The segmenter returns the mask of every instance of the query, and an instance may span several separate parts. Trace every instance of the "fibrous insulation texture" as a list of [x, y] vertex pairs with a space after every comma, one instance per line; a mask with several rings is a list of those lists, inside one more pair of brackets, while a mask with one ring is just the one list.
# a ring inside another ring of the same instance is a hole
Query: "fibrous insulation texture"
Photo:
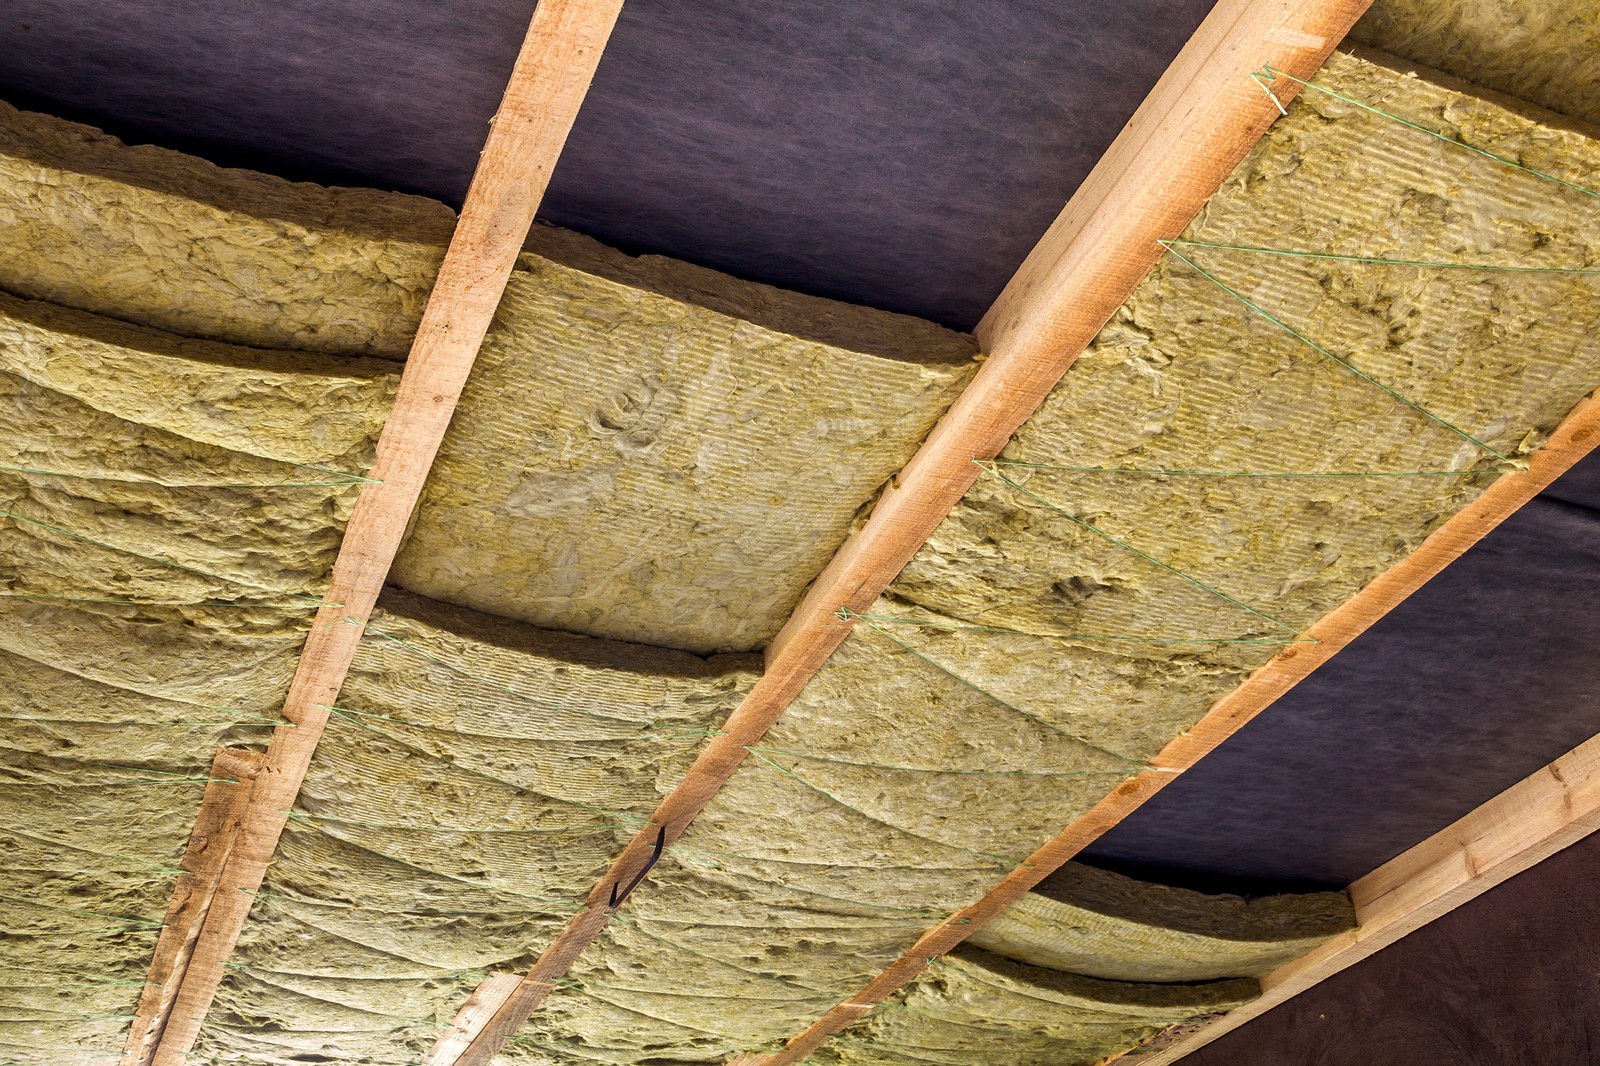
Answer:
[[1236, 977], [1260, 977], [1355, 925], [1353, 906], [1345, 893], [1329, 892], [1242, 899], [1147, 883], [1078, 863], [1068, 863], [1016, 904], [973, 933], [965, 942], [976, 948], [1039, 967], [1107, 980], [1145, 982], [1194, 982]]
[[0, 105], [0, 290], [187, 335], [260, 347], [404, 358], [453, 227], [453, 215], [444, 205], [418, 197], [296, 183], [252, 172], [220, 168], [193, 157], [149, 146], [132, 147], [89, 127]]
[[1390, 52], [1482, 86], [1600, 126], [1600, 0], [1377, 0], [1352, 30], [1351, 40]]
[[516, 972], [527, 968], [754, 680], [756, 661], [747, 655], [703, 659], [683, 653], [541, 630], [391, 591], [371, 620], [274, 862], [198, 1047], [204, 1061], [245, 1063], [304, 1062], [307, 1055], [362, 1061], [417, 1061], [490, 968]]
[[758, 647], [772, 636], [847, 533], [853, 516], [909, 457], [968, 376], [975, 347], [972, 339], [912, 318], [791, 294], [659, 258], [631, 259], [579, 236], [539, 226], [510, 282], [430, 478], [411, 539], [396, 563], [394, 581], [422, 594], [544, 626], [707, 653]]
[[[651, 919], [683, 945], [711, 944], [749, 971], [725, 982], [708, 969], [657, 978], [632, 1011], [667, 1021], [649, 1055], [702, 1061], [732, 1046], [749, 1051], [793, 1035], [863, 984], [862, 973], [907, 949], [930, 920], [971, 902], [1203, 716], [1209, 706], [1394, 563], [1541, 441], [1600, 380], [1600, 283], [1589, 273], [1600, 259], [1600, 200], [1370, 111], [1363, 103], [1572, 183], [1600, 171], [1600, 145], [1540, 117], [1372, 62], [1337, 54], [1232, 177], [1005, 450], [683, 837], [676, 873]], [[882, 918], [848, 933], [855, 948], [815, 952], [787, 926], [764, 918], [788, 908]], [[631, 948], [615, 930], [574, 971], [579, 980], [621, 985]], [[1006, 1026], [996, 1024], [988, 1049], [966, 1042], [942, 1062], [1008, 1062]], [[1092, 1062], [1100, 1050], [1041, 1061]], [[810, 1006], [793, 988], [816, 989], [824, 1002]]]
[[7, 858], [0, 882], [5, 935], [0, 943], [0, 1057], [29, 1062], [120, 1053], [218, 744], [260, 745], [274, 724], [342, 528], [394, 388], [390, 363], [205, 342], [0, 291], [0, 832]]
[[1166, 1027], [1231, 1010], [1258, 996], [1260, 987], [1250, 979], [1191, 984], [1144, 984], [1102, 981], [1022, 964], [974, 948], [964, 947], [933, 964], [890, 1003], [831, 1042], [817, 1061], [842, 1066], [910, 1066], [935, 1062], [944, 1066], [1089, 1066], [1141, 1042]]

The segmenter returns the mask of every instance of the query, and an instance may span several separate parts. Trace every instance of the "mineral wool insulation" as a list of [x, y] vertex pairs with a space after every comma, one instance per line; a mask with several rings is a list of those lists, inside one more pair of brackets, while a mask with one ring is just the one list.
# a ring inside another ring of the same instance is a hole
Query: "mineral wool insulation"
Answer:
[[0, 938], [0, 1056], [17, 1060], [120, 1051], [199, 803], [213, 751], [219, 744], [259, 744], [275, 720], [357, 482], [340, 471], [364, 470], [393, 389], [392, 365], [372, 360], [265, 350], [195, 339], [0, 293], [0, 718], [0, 833], [7, 859], [0, 880], [6, 935]]
[[[573, 970], [581, 986], [552, 995], [527, 1035], [553, 1045], [585, 1033], [613, 1060], [706, 1060], [792, 1036], [853, 990], [941, 915], [972, 900], [1194, 722], [1224, 693], [1397, 560], [1540, 442], [1600, 380], [1600, 301], [1594, 277], [1390, 265], [1270, 255], [1182, 244], [1176, 249], [1219, 281], [1393, 392], [1300, 341], [1171, 254], [1135, 293], [1042, 407], [695, 823], [654, 883]], [[1600, 243], [1600, 202], [1313, 90], [1302, 95], [1183, 236], [1193, 242], [1449, 263], [1594, 268]], [[1368, 59], [1334, 55], [1316, 83], [1575, 183], [1593, 179], [1600, 146], [1550, 115], [1508, 107]], [[948, 1062], [987, 1063], [1008, 1041], [1049, 1037], [1043, 1021], [1011, 1012], [1024, 992], [987, 978], [981, 1010], [1013, 1022], [936, 1035]], [[874, 1017], [830, 1052], [860, 1062], [897, 1061], [906, 1030]], [[913, 985], [899, 1007], [958, 993], [937, 970]], [[1061, 1052], [1051, 1063], [1090, 1062], [1098, 1054]], [[668, 963], [709, 954], [727, 966]]]
[[488, 969], [525, 970], [758, 675], [755, 656], [696, 657], [685, 653], [547, 631], [391, 592], [370, 625], [245, 934], [197, 1047], [203, 1062], [286, 1063], [310, 1054], [359, 1061], [416, 1062]]
[[425, 595], [555, 628], [706, 653], [760, 647], [774, 634], [847, 533], [853, 516], [909, 457], [971, 373], [973, 339], [914, 318], [788, 293], [658, 257], [631, 258], [575, 234], [537, 226], [511, 280], [434, 467], [411, 536], [393, 571], [394, 582]]
[[[449, 224], [449, 211], [421, 200], [322, 190], [217, 168], [159, 149], [129, 149], [93, 130], [0, 106], [0, 469], [0, 833], [8, 862], [0, 877], [5, 936], [0, 938], [0, 1058], [55, 1062], [120, 1052], [217, 745], [260, 746], [276, 718], [362, 472], [392, 400], [397, 367], [364, 354], [402, 355]], [[434, 244], [408, 240], [420, 204]]]

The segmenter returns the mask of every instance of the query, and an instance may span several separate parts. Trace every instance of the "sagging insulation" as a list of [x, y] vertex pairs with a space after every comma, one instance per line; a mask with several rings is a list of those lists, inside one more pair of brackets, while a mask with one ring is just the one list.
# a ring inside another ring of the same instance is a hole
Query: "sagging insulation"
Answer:
[[[765, 963], [733, 980], [705, 971], [657, 980], [637, 1031], [656, 1034], [649, 1055], [702, 1062], [728, 1050], [756, 1050], [801, 1031], [828, 1008], [782, 998], [799, 940], [762, 916], [779, 908], [896, 908], [942, 915], [977, 898], [1014, 865], [1150, 759], [1258, 666], [1304, 639], [1303, 630], [1388, 568], [1540, 441], [1600, 380], [1600, 283], [1570, 270], [1595, 267], [1600, 203], [1314, 89], [1300, 97], [1177, 244], [1092, 346], [683, 838], [685, 863], [700, 849], [720, 866], [695, 871], [697, 904], [677, 915], [680, 942], [727, 941], [726, 915], [739, 915], [738, 957]], [[1600, 145], [1540, 117], [1408, 74], [1379, 60], [1335, 55], [1316, 83], [1576, 183], [1600, 169]], [[855, 948], [803, 963], [810, 986], [831, 984], [834, 1003], [859, 987], [857, 962], [900, 953], [929, 922], [854, 931]], [[588, 985], [621, 985], [631, 948], [612, 934], [573, 974]], [[1021, 1027], [946, 1047], [948, 1063], [990, 1064], [1031, 1030]], [[873, 1019], [854, 1036], [874, 1044], [857, 1062], [899, 1062], [890, 1022]], [[1473, 270], [1270, 254], [1242, 248], [1475, 265]], [[990, 981], [981, 1010], [1002, 1018], [1024, 994]], [[1035, 1061], [1090, 1063], [1107, 1050], [1098, 1047]], [[1511, 273], [1496, 266], [1543, 266], [1551, 273]], [[543, 1027], [569, 1009], [555, 996]]]
[[395, 582], [422, 594], [549, 627], [706, 653], [760, 647], [774, 634], [845, 536], [853, 516], [907, 460], [971, 373], [972, 338], [911, 318], [788, 293], [658, 257], [630, 258], [575, 234], [538, 226], [511, 280], [434, 468], [411, 538], [394, 569]]
[[0, 294], [0, 719], [0, 833], [8, 860], [0, 879], [7, 935], [0, 938], [0, 1055], [10, 1058], [117, 1054], [137, 1002], [217, 745], [263, 743], [279, 709], [358, 483], [393, 393], [390, 364], [200, 341], [60, 306]]
[[399, 593], [388, 593], [372, 620], [239, 949], [198, 1046], [205, 1062], [289, 1063], [317, 1055], [384, 1062], [414, 1060], [430, 1046], [487, 969], [525, 970], [756, 677], [756, 661], [747, 655], [702, 659], [679, 652], [544, 631]]
[[453, 227], [453, 214], [444, 205], [418, 197], [295, 183], [247, 171], [220, 168], [190, 156], [150, 146], [132, 147], [89, 127], [0, 105], [0, 287], [3, 291], [186, 335], [265, 348], [404, 358]]
[[1022, 900], [970, 936], [966, 944], [1032, 966], [1106, 980], [1163, 983], [1208, 981], [1236, 977], [1259, 977], [1304, 954], [1323, 941], [1354, 927], [1354, 912], [1347, 895], [1331, 892], [1273, 896], [1249, 900], [1151, 884], [1079, 863], [1068, 863]]
[[1096, 1063], [1144, 1040], [1165, 1027], [1225, 1012], [1256, 998], [1260, 988], [1249, 979], [1192, 984], [1143, 984], [1103, 981], [1020, 964], [975, 948], [963, 947], [926, 970], [901, 996], [809, 1060], [839, 1066], [918, 1066], [932, 1062], [946, 1066], [1043, 1066], [1047, 1064]]

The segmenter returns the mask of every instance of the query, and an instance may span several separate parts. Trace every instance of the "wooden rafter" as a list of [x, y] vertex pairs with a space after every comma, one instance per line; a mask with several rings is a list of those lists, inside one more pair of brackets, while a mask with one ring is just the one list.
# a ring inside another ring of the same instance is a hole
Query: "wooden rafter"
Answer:
[[459, 1038], [432, 1050], [427, 1066], [485, 1066], [605, 925], [613, 886], [631, 884], [663, 839], [669, 845], [677, 839], [849, 633], [853, 623], [839, 617], [840, 608], [866, 611], [970, 488], [980, 472], [972, 460], [994, 458], [1160, 258], [1159, 239], [1176, 238], [1281, 112], [1250, 75], [1266, 65], [1309, 79], [1371, 0], [1220, 0], [987, 314], [977, 332], [989, 359], [879, 501], [866, 525], [846, 541], [768, 649], [765, 673], [672, 792], [666, 797], [510, 999], [494, 1015], [476, 1020], [477, 1035], [463, 1047]]
[[363, 485], [346, 529], [326, 598], [333, 604], [320, 610], [306, 642], [284, 708], [285, 724], [276, 730], [240, 818], [241, 828], [183, 971], [170, 977], [181, 984], [158, 1016], [137, 1018], [135, 1028], [160, 1034], [158, 1039], [131, 1043], [123, 1061], [130, 1066], [179, 1066], [194, 1044], [262, 880], [353, 658], [459, 397], [622, 5], [622, 0], [539, 0], [484, 148], [408, 358], [393, 408], [378, 440], [372, 483]]
[[1262, 980], [1263, 996], [1154, 1052], [1125, 1054], [1124, 1061], [1142, 1066], [1166, 1066], [1367, 957], [1600, 829], [1600, 737], [1591, 739], [1351, 885], [1349, 891], [1357, 912], [1357, 928], [1274, 970]]

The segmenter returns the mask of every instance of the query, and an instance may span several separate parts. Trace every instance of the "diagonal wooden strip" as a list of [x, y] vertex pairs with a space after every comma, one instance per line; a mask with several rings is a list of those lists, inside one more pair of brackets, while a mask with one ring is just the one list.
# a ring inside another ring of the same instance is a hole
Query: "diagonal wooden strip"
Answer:
[[1121, 1059], [1144, 1066], [1166, 1066], [1369, 956], [1600, 829], [1600, 737], [1591, 739], [1350, 886], [1359, 926], [1265, 976], [1262, 997], [1159, 1048], [1126, 1053]]
[[327, 598], [341, 605], [322, 608], [307, 640], [283, 710], [287, 723], [276, 730], [244, 813], [242, 833], [227, 866], [171, 1013], [150, 1023], [163, 1034], [148, 1056], [131, 1061], [129, 1066], [178, 1066], [192, 1048], [269, 862], [343, 682], [469, 372], [621, 7], [622, 0], [539, 0], [402, 374], [395, 403], [378, 442], [372, 482], [361, 487], [336, 561]]
[[[1417, 549], [1306, 631], [1318, 642], [1289, 646], [1220, 701], [1187, 733], [1173, 740], [1150, 762], [1154, 768], [1129, 779], [1026, 860], [979, 901], [926, 932], [910, 950], [864, 988], [775, 1053], [738, 1060], [735, 1066], [776, 1066], [797, 1061], [860, 1017], [860, 1003], [881, 1003], [917, 975], [933, 959], [948, 952], [1175, 779], [1370, 627], [1583, 457], [1600, 444], [1600, 396], [1591, 396], [1572, 411], [1546, 444], [1530, 456], [1528, 470], [1501, 477], [1480, 496], [1434, 531]], [[1367, 922], [1381, 920], [1394, 940], [1423, 922], [1408, 926], [1407, 907], [1430, 900], [1439, 871], [1411, 880], [1388, 875], [1353, 891], [1362, 927], [1354, 936], [1381, 936], [1364, 930]], [[1570, 824], [1529, 826], [1539, 858], [1581, 837], [1594, 816], [1587, 810], [1564, 808], [1580, 792], [1586, 805], [1600, 806], [1600, 779], [1590, 783], [1585, 776], [1582, 787], [1548, 800], [1545, 806], [1570, 817]], [[1516, 849], [1516, 829], [1483, 833], [1473, 848], [1462, 849], [1474, 872], [1485, 872]], [[1349, 934], [1313, 951], [1308, 959], [1319, 960], [1349, 939]], [[1421, 845], [1423, 859], [1437, 855], [1442, 846], [1432, 842]], [[1600, 757], [1598, 751], [1578, 757], [1581, 767]], [[1456, 855], [1443, 856], [1445, 881]], [[1535, 774], [1533, 793], [1548, 782]], [[1270, 996], [1276, 974], [1264, 986]], [[1524, 800], [1508, 801], [1510, 811]]]
[[145, 1062], [163, 1035], [162, 1024], [176, 1002], [204, 922], [216, 895], [224, 866], [234, 846], [251, 787], [263, 761], [261, 753], [221, 747], [214, 756], [196, 823], [180, 867], [185, 871], [178, 877], [123, 1053], [124, 1061]]
[[[1250, 74], [1267, 64], [1309, 79], [1371, 0], [1221, 0], [1013, 278], [978, 329], [989, 359], [899, 476], [884, 490], [868, 522], [844, 544], [769, 648], [764, 675], [589, 896], [585, 910], [562, 931], [536, 967], [548, 979], [566, 971], [545, 961], [575, 958], [603, 927], [611, 886], [629, 884], [648, 860], [660, 830], [671, 845], [716, 792], [851, 630], [839, 608], [866, 611], [971, 486], [980, 471], [972, 460], [994, 457], [1161, 257], [1159, 241], [1179, 234], [1280, 113]], [[467, 1050], [453, 1058], [437, 1047], [426, 1059], [428, 1066], [485, 1066], [504, 1041], [535, 1009], [543, 992], [530, 985]]]

